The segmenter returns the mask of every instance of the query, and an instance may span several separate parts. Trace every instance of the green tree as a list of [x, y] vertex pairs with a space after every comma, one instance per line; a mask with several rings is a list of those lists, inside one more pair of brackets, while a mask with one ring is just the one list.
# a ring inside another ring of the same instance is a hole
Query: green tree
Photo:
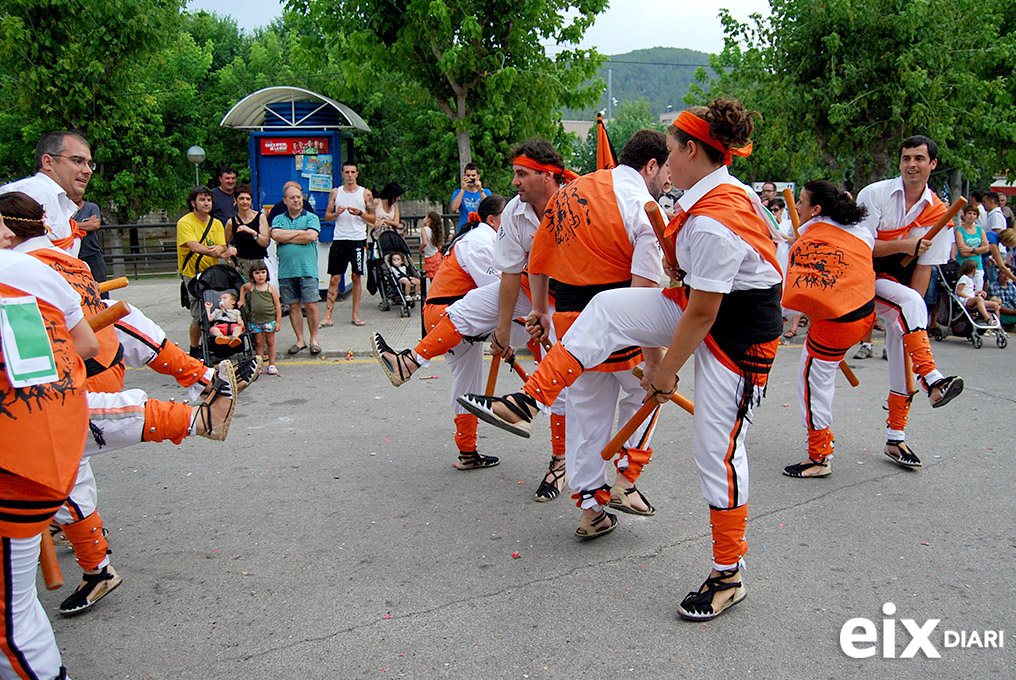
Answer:
[[109, 217], [124, 218], [156, 203], [165, 171], [162, 160], [169, 152], [162, 135], [161, 117], [155, 96], [135, 90], [148, 63], [175, 34], [180, 0], [109, 0], [105, 2], [48, 2], [44, 0], [8, 0], [0, 17], [0, 73], [8, 111], [1, 121], [5, 140], [0, 174], [11, 176], [31, 174], [31, 151], [42, 132], [52, 129], [70, 129], [78, 131], [91, 141], [98, 167], [88, 194], [114, 212]]
[[823, 175], [855, 189], [893, 174], [901, 141], [910, 134], [927, 134], [940, 143], [942, 182], [948, 166], [977, 174], [984, 160], [1003, 158], [998, 149], [1011, 147], [1014, 140], [1014, 112], [1003, 71], [1012, 67], [1013, 37], [1003, 32], [1002, 7], [1012, 5], [1011, 0], [773, 0], [770, 18], [754, 17], [749, 25], [736, 22], [725, 12], [726, 47], [713, 61], [714, 69], [727, 71], [711, 84], [710, 93], [694, 92], [691, 98], [699, 101], [722, 93], [737, 96], [764, 114], [750, 166], [765, 168], [768, 176], [804, 179]]
[[[615, 118], [609, 121], [605, 121], [607, 132], [614, 150], [618, 154], [633, 134], [640, 129], [652, 129], [666, 132], [666, 126], [653, 115], [650, 103], [646, 101], [622, 101], [618, 106]], [[578, 145], [572, 159], [573, 169], [581, 174], [589, 173], [596, 169], [597, 131], [595, 126], [590, 129], [584, 142]]]
[[[289, 10], [306, 15], [309, 23], [319, 26], [326, 45], [337, 57], [347, 82], [358, 88], [375, 86], [376, 66], [418, 86], [451, 123], [460, 167], [473, 160], [475, 141], [502, 153], [506, 142], [533, 134], [555, 135], [561, 104], [580, 109], [596, 99], [601, 85], [588, 83], [600, 61], [595, 50], [563, 50], [553, 59], [547, 56], [543, 42], [551, 41], [567, 45], [577, 43], [594, 18], [606, 5], [606, 0], [524, 0], [512, 4], [490, 0], [411, 0], [407, 2], [348, 0], [288, 0]], [[569, 9], [578, 11], [570, 21], [563, 16]]]

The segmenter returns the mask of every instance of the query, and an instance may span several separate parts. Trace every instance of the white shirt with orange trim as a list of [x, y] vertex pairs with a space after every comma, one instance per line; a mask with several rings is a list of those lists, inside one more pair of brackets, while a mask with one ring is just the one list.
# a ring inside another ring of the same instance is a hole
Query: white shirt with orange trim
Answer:
[[456, 260], [465, 273], [471, 277], [478, 287], [500, 280], [500, 272], [493, 267], [494, 248], [497, 234], [494, 229], [485, 223], [481, 223], [468, 232], [453, 245]]
[[[749, 244], [721, 222], [704, 215], [691, 215], [677, 236], [675, 245], [679, 266], [687, 273], [683, 281], [694, 289], [725, 294], [735, 290], [767, 289], [783, 281], [782, 274], [768, 262]], [[700, 180], [679, 199], [678, 206], [686, 213], [701, 198], [721, 184], [731, 184], [743, 190], [762, 220], [763, 209], [754, 191], [729, 174], [726, 166], [722, 166]]]
[[[857, 204], [867, 208], [868, 214], [860, 224], [866, 227], [876, 239], [878, 231], [896, 229], [912, 223], [932, 202], [933, 193], [926, 185], [921, 197], [914, 206], [907, 210], [903, 179], [898, 177], [873, 183], [861, 189], [857, 196]], [[952, 228], [947, 228], [935, 238], [927, 251], [919, 257], [918, 264], [927, 265], [941, 265], [949, 260], [954, 236]], [[913, 228], [907, 238], [921, 236], [929, 231], [930, 227]]]
[[516, 194], [506, 205], [501, 214], [502, 222], [497, 234], [497, 239], [495, 243], [493, 264], [494, 268], [504, 273], [515, 274], [523, 272], [527, 267], [533, 239], [540, 223], [541, 218], [530, 204], [522, 202]]
[[57, 272], [30, 256], [10, 250], [0, 249], [0, 282], [46, 301], [61, 310], [64, 314], [66, 328], [71, 329], [84, 319], [80, 296]]
[[659, 283], [663, 276], [662, 252], [645, 210], [646, 203], [654, 200], [649, 192], [644, 179], [636, 170], [626, 165], [619, 165], [611, 171], [614, 192], [620, 214], [633, 247], [631, 273]]
[[[15, 191], [23, 192], [40, 204], [45, 210], [44, 223], [50, 228], [49, 239], [54, 240], [64, 239], [71, 236], [70, 220], [79, 209], [56, 181], [41, 172], [32, 176], [12, 182], [0, 187], [0, 194]], [[71, 254], [77, 256], [77, 246]]]

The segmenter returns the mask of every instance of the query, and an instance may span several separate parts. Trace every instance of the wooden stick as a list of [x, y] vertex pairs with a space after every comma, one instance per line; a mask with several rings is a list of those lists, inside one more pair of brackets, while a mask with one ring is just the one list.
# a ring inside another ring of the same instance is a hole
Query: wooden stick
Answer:
[[64, 583], [62, 573], [56, 556], [53, 542], [47, 526], [42, 530], [39, 562], [46, 586], [48, 590], [56, 590], [62, 587]]
[[660, 404], [654, 399], [648, 399], [624, 426], [615, 435], [601, 452], [601, 457], [605, 460], [610, 460], [620, 448], [642, 424]]
[[[796, 208], [793, 193], [788, 186], [783, 191], [787, 209], [790, 216], [793, 227], [795, 238], [800, 238], [800, 218]], [[839, 363], [839, 367], [851, 386], [856, 387], [859, 385], [859, 380], [844, 359]]]
[[791, 219], [795, 239], [799, 238], [800, 218], [796, 209], [796, 202], [792, 190], [787, 186], [783, 191], [783, 195], [785, 200], [786, 206]]
[[[946, 212], [921, 239], [930, 241], [934, 239], [945, 226], [950, 223], [957, 213], [959, 213], [967, 203], [967, 199], [961, 196], [955, 200]], [[916, 257], [915, 255], [908, 255], [901, 260], [901, 265], [905, 267], [910, 265]]]
[[124, 301], [119, 301], [94, 315], [88, 319], [88, 322], [94, 332], [106, 327], [112, 324], [129, 313], [130, 309]]
[[496, 384], [498, 368], [501, 360], [501, 356], [499, 353], [498, 355], [494, 355], [492, 359], [485, 390], [485, 396], [493, 396], [494, 391]]
[[516, 357], [513, 356], [509, 362], [508, 362], [510, 366], [523, 381], [524, 382], [528, 380], [528, 375], [523, 367], [519, 363]]
[[[679, 406], [691, 415], [694, 415], [694, 403], [686, 397], [675, 391], [675, 393], [670, 397], [671, 401]], [[643, 369], [637, 365], [632, 371], [633, 375], [641, 380], [644, 375]]]
[[101, 294], [102, 293], [122, 288], [129, 285], [129, 280], [125, 277], [120, 277], [118, 278], [98, 283], [98, 288]]
[[645, 204], [644, 209], [649, 219], [663, 253], [665, 259], [669, 267], [673, 268], [677, 267], [676, 251], [674, 243], [665, 235], [666, 225], [658, 204], [654, 201], [650, 201]]
[[906, 389], [908, 394], [912, 396], [917, 393], [916, 379], [914, 374], [912, 358], [904, 346], [905, 377], [906, 379]]

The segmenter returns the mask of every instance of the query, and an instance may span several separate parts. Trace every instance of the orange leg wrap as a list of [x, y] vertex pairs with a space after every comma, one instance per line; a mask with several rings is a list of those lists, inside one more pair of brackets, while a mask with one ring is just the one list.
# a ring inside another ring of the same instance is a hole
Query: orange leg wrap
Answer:
[[710, 508], [710, 515], [713, 545], [713, 559], [716, 564], [725, 565], [732, 565], [737, 564], [747, 551], [748, 546], [745, 538], [746, 524], [748, 517], [747, 504], [728, 510], [721, 510], [714, 508]]
[[477, 424], [478, 420], [476, 416], [471, 414], [457, 414], [454, 418], [456, 432], [454, 436], [455, 443], [459, 451], [470, 452], [476, 450], [477, 436]]
[[168, 402], [151, 399], [145, 401], [145, 422], [142, 441], [151, 442], [157, 442], [169, 440], [176, 444], [180, 444], [189, 433], [191, 418], [191, 407], [185, 403]]
[[810, 459], [816, 461], [820, 461], [828, 455], [833, 454], [833, 434], [828, 427], [820, 430], [815, 430], [809, 429], [807, 433], [808, 441], [808, 454]]
[[903, 336], [903, 341], [904, 349], [910, 356], [913, 363], [914, 372], [917, 376], [922, 377], [933, 371], [936, 367], [926, 330], [920, 329], [907, 334]]
[[87, 570], [97, 569], [99, 565], [106, 557], [108, 550], [108, 544], [102, 533], [103, 523], [97, 510], [81, 521], [61, 527], [64, 533], [73, 545], [75, 556], [82, 569]]
[[530, 377], [524, 386], [524, 391], [535, 399], [548, 406], [552, 405], [562, 390], [572, 384], [582, 373], [584, 369], [578, 361], [558, 342], [549, 350], [538, 368]]
[[[183, 387], [189, 387], [208, 375], [213, 375], [213, 369], [205, 366], [201, 361], [190, 356], [172, 342], [166, 342], [156, 356], [148, 365], [152, 369], [158, 373], [172, 377]], [[204, 380], [204, 384], [208, 384], [209, 380]]]
[[898, 394], [890, 392], [888, 399], [888, 410], [889, 414], [886, 422], [890, 428], [901, 432], [905, 430], [907, 423], [912, 397]]
[[453, 322], [444, 314], [441, 318], [414, 349], [417, 354], [428, 359], [443, 355], [460, 343], [463, 337], [455, 328]]
[[566, 428], [566, 417], [562, 415], [551, 414], [550, 419], [550, 425], [552, 452], [553, 457], [564, 457], [566, 440], [565, 434]]
[[[615, 466], [620, 474], [634, 484], [639, 478], [644, 467], [649, 464], [653, 451], [651, 447], [646, 449], [626, 448], [622, 448], [620, 457], [615, 460]], [[622, 469], [619, 464], [626, 456], [628, 463], [626, 468]]]

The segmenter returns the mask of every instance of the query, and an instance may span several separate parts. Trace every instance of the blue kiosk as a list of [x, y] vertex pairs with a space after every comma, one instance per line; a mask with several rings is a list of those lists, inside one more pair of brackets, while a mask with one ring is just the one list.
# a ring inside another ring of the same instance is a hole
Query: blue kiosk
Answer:
[[[369, 132], [370, 128], [357, 113], [345, 105], [312, 91], [296, 87], [277, 86], [261, 89], [249, 95], [234, 105], [220, 122], [221, 127], [249, 130], [249, 164], [256, 207], [267, 210], [282, 199], [282, 186], [289, 181], [299, 182], [305, 194], [307, 209], [315, 212], [321, 220], [322, 231], [318, 245], [319, 287], [328, 288], [327, 255], [334, 225], [324, 220], [328, 196], [333, 186], [341, 186], [341, 163], [347, 160], [355, 160], [352, 130]], [[344, 294], [350, 287], [348, 277], [344, 277], [340, 290]], [[274, 242], [269, 251], [274, 259]]]

